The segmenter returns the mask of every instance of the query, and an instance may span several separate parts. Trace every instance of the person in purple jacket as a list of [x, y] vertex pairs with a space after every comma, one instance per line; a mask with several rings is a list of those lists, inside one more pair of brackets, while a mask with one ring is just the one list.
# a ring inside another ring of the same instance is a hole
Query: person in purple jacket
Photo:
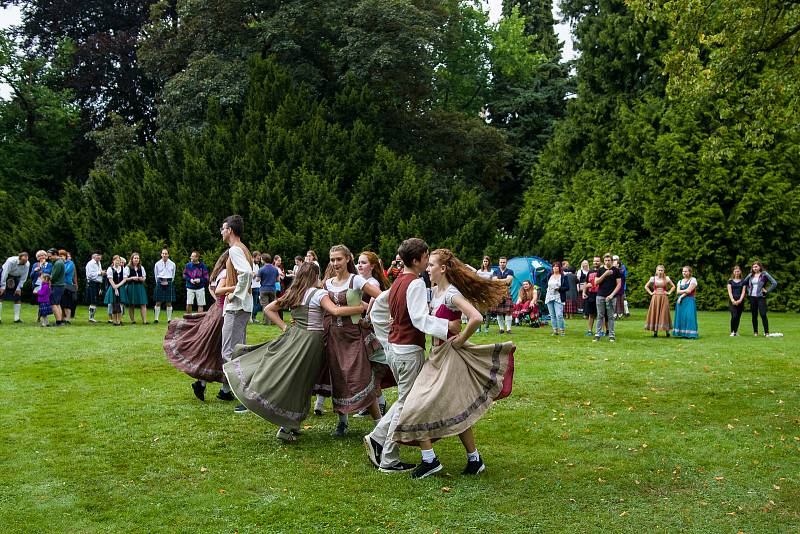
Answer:
[[205, 297], [205, 289], [208, 284], [209, 272], [207, 267], [202, 261], [198, 252], [193, 250], [190, 257], [190, 261], [185, 266], [183, 272], [183, 276], [186, 286], [187, 297], [186, 306], [186, 313], [192, 313], [192, 304], [196, 304], [198, 308], [198, 312], [202, 313], [206, 304]]

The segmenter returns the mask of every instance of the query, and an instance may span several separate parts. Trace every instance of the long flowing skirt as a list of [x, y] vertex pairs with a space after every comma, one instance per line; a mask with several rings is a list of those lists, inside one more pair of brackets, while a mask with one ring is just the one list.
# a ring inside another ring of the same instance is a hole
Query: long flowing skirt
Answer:
[[669, 299], [668, 295], [664, 293], [657, 293], [652, 296], [646, 317], [644, 329], [653, 332], [664, 331], [669, 332], [672, 328], [672, 324]]
[[335, 411], [342, 413], [357, 412], [369, 406], [375, 399], [375, 376], [371, 366], [363, 339], [360, 325], [351, 323], [348, 318], [343, 318], [341, 326], [335, 324], [337, 319], [326, 316], [324, 320], [326, 332], [325, 343], [326, 360], [330, 376], [332, 403]]
[[269, 342], [250, 346], [238, 346], [232, 356], [232, 361], [224, 364], [223, 369], [233, 392], [239, 401], [251, 411], [274, 424], [295, 429], [307, 417], [310, 407], [311, 390], [324, 359], [323, 331], [311, 331], [292, 325], [279, 337]]
[[163, 345], [166, 356], [172, 365], [177, 369], [196, 379], [211, 381], [222, 382], [224, 377], [222, 369], [221, 336], [223, 319], [222, 310], [218, 305], [212, 304], [208, 312], [192, 314], [186, 314], [181, 320], [173, 320], [168, 326]]
[[405, 401], [399, 421], [391, 439], [400, 442], [410, 444], [427, 439], [433, 440], [460, 434], [475, 424], [488, 409], [503, 387], [503, 381], [516, 347], [510, 342], [487, 345], [466, 345], [459, 349], [453, 348], [451, 341], [433, 348]]
[[684, 297], [680, 302], [676, 304], [674, 326], [672, 333], [673, 337], [698, 338], [698, 327], [695, 298], [693, 297]]

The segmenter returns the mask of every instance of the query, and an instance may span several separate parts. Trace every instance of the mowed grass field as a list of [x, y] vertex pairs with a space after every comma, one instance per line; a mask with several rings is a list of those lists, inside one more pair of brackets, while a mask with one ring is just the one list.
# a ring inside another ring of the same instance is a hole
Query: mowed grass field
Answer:
[[[0, 407], [0, 524], [5, 532], [627, 532], [800, 532], [800, 316], [770, 313], [771, 331], [785, 333], [783, 338], [753, 338], [747, 315], [739, 338], [728, 338], [728, 313], [700, 313], [701, 340], [654, 339], [642, 331], [644, 310], [617, 324], [618, 343], [591, 343], [582, 320], [570, 320], [565, 338], [551, 338], [548, 329], [517, 328], [510, 337], [518, 344], [514, 390], [510, 398], [497, 402], [474, 429], [487, 470], [477, 477], [463, 477], [465, 454], [457, 437], [435, 443], [444, 474], [413, 482], [407, 475], [383, 475], [370, 466], [360, 439], [371, 428], [367, 419], [352, 419], [348, 437], [339, 440], [329, 436], [337, 421], [327, 402], [324, 417], [310, 416], [299, 443], [287, 446], [274, 438], [276, 427], [252, 414], [234, 415], [232, 403], [215, 400], [217, 385], [209, 385], [205, 404], [193, 397], [189, 378], [168, 364], [161, 347], [166, 324], [114, 327], [87, 323], [84, 308], [72, 326], [58, 329], [35, 326], [35, 307], [25, 305], [22, 325], [11, 324], [10, 304], [0, 326]], [[278, 335], [274, 327], [250, 325], [249, 342], [262, 341]], [[493, 325], [492, 333], [475, 335], [475, 342], [506, 340]], [[419, 450], [406, 448], [402, 459], [417, 462]]]

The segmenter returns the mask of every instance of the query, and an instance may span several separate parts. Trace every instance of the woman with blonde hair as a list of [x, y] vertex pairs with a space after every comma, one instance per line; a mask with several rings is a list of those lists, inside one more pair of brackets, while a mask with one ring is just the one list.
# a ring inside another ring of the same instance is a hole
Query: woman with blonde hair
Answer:
[[653, 337], [657, 337], [659, 331], [664, 331], [668, 338], [672, 327], [672, 322], [670, 310], [669, 295], [677, 288], [670, 278], [665, 273], [665, 267], [662, 265], [658, 265], [654, 274], [645, 285], [645, 291], [651, 296], [651, 300], [646, 317], [644, 329], [653, 332]]
[[[343, 317], [360, 314], [362, 309], [360, 302], [353, 306], [338, 306], [332, 301], [327, 292], [319, 287], [319, 268], [312, 262], [306, 262], [299, 269], [292, 284], [282, 297], [268, 304], [265, 311], [270, 320], [281, 329], [282, 334], [272, 341], [258, 345], [238, 347], [230, 362], [224, 364], [223, 370], [235, 396], [247, 409], [280, 427], [276, 437], [285, 442], [296, 442], [300, 424], [308, 415], [311, 390], [324, 362], [324, 337], [323, 316]], [[292, 317], [291, 325], [284, 323], [276, 311], [280, 308], [289, 309]]]
[[[348, 413], [357, 413], [364, 408], [369, 408], [373, 420], [379, 420], [381, 415], [375, 392], [375, 378], [363, 340], [361, 321], [363, 308], [357, 313], [345, 316], [326, 313], [324, 323], [326, 350], [325, 350], [331, 388], [331, 397], [334, 410], [339, 416], [339, 421], [333, 435], [340, 438], [345, 435], [348, 427]], [[357, 274], [352, 253], [345, 245], [334, 245], [329, 252], [330, 263], [326, 271], [324, 285], [330, 299], [336, 306], [361, 306], [363, 294], [375, 298], [381, 293], [378, 286], [368, 283], [364, 277]], [[321, 380], [325, 382], [324, 370]]]
[[464, 344], [483, 322], [479, 309], [486, 309], [506, 295], [507, 285], [503, 281], [482, 279], [472, 272], [447, 249], [437, 249], [430, 254], [428, 269], [432, 283], [436, 284], [431, 304], [436, 317], [448, 319], [452, 327], [459, 324], [462, 313], [469, 317], [466, 329], [456, 336], [450, 333], [447, 341], [434, 338], [430, 356], [423, 366], [408, 396], [391, 439], [397, 442], [420, 445], [423, 462], [412, 472], [412, 478], [423, 478], [441, 470], [442, 466], [432, 449], [432, 442], [445, 437], [458, 435], [467, 452], [467, 465], [461, 474], [476, 475], [486, 468], [476, 447], [472, 427], [488, 409], [494, 400], [509, 393], [515, 347], [512, 342], [488, 345]]

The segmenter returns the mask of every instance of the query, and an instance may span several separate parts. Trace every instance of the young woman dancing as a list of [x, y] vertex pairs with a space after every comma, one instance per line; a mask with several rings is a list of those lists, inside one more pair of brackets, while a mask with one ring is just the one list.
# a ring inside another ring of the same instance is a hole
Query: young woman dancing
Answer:
[[[360, 302], [354, 306], [338, 306], [332, 302], [326, 291], [319, 288], [319, 268], [312, 262], [306, 262], [299, 269], [292, 284], [283, 296], [267, 305], [265, 312], [271, 321], [284, 332], [277, 338], [269, 342], [257, 345], [239, 347], [232, 356], [232, 361], [224, 364], [223, 371], [236, 398], [251, 411], [280, 427], [276, 437], [286, 442], [295, 442], [299, 433], [300, 423], [307, 417], [309, 410], [309, 397], [324, 360], [323, 327], [323, 310], [327, 316], [340, 317], [360, 315], [362, 308]], [[281, 320], [277, 312], [279, 308], [289, 309], [292, 317], [292, 322], [289, 326]]]
[[482, 323], [482, 317], [476, 306], [485, 309], [497, 302], [506, 294], [507, 284], [496, 280], [483, 280], [473, 273], [447, 249], [437, 249], [430, 254], [428, 269], [432, 281], [436, 286], [431, 304], [435, 316], [449, 320], [452, 328], [464, 313], [468, 318], [466, 329], [456, 336], [449, 334], [447, 343], [434, 338], [431, 352], [407, 397], [392, 439], [407, 444], [419, 443], [423, 462], [412, 472], [412, 478], [423, 478], [441, 470], [442, 466], [432, 449], [432, 442], [441, 438], [458, 435], [467, 452], [467, 464], [462, 474], [475, 475], [484, 470], [485, 466], [476, 446], [472, 427], [481, 417], [500, 393], [515, 347], [512, 342], [490, 345], [464, 345]]

